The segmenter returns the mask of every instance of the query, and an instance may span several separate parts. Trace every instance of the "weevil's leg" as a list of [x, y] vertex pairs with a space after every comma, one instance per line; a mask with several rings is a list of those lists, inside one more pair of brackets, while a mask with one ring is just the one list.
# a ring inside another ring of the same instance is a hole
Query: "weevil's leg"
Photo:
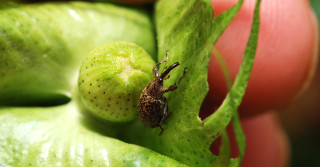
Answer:
[[165, 105], [163, 109], [163, 116], [160, 121], [159, 124], [159, 128], [160, 126], [161, 131], [159, 135], [159, 136], [162, 135], [162, 134], [164, 130], [162, 127], [162, 125], [166, 119], [170, 117], [171, 115], [171, 111], [169, 114], [168, 111], [168, 106], [167, 99], [165, 98], [163, 98], [163, 101]]
[[177, 86], [178, 87], [182, 79], [182, 77], [183, 79], [185, 75], [187, 71], [186, 72], [186, 68], [184, 68], [183, 74], [178, 81]]
[[160, 124], [160, 128], [161, 130], [159, 136], [161, 136], [162, 135], [164, 130]]
[[166, 115], [166, 118], [169, 118], [172, 114], [172, 112], [168, 112]]
[[159, 135], [160, 137], [163, 133], [164, 129], [162, 126], [162, 125], [164, 121], [165, 120], [171, 116], [172, 112], [168, 113], [166, 113], [168, 114], [162, 117], [164, 118], [162, 118], [160, 123], [159, 126], [161, 130], [161, 131]]
[[166, 92], [175, 91], [178, 87], [176, 83], [173, 85], [169, 86], [169, 88], [165, 89], [164, 92]]
[[153, 66], [153, 74], [154, 78], [156, 78], [160, 76], [159, 74], [160, 70], [157, 70], [157, 68], [159, 65], [164, 63], [168, 61], [168, 49], [166, 52], [166, 58], [163, 60], [159, 62]]
[[183, 78], [184, 78], [186, 72], [186, 68], [184, 68], [184, 70], [183, 74], [178, 81], [177, 84], [172, 85], [168, 88], [163, 91], [166, 92], [173, 91], [177, 89], [182, 79]]

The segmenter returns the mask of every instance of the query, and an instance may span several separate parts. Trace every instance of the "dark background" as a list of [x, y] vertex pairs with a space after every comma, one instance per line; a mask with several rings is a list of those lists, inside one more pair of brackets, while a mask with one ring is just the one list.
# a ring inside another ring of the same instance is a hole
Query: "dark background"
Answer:
[[[287, 107], [280, 112], [280, 116], [282, 124], [285, 130], [289, 137], [291, 148], [291, 154], [290, 167], [320, 167], [320, 78], [319, 59], [318, 61], [318, 66], [313, 80], [310, 86], [303, 95], [292, 104]], [[320, 22], [320, 0], [310, 0], [311, 5], [317, 17], [318, 22]]]

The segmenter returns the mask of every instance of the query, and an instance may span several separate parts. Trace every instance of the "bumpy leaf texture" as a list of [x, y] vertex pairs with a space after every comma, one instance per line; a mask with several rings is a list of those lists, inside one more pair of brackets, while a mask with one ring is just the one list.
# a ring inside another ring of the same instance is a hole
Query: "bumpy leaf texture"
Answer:
[[[102, 3], [70, 2], [34, 4], [21, 6], [0, 4], [0, 104], [7, 107], [0, 107], [0, 164], [6, 166], [100, 166], [212, 166], [218, 158], [209, 151], [210, 145], [224, 130], [231, 120], [242, 98], [252, 66], [256, 44], [258, 26], [257, 18], [252, 33], [251, 43], [244, 59], [243, 71], [233, 87], [224, 105], [214, 114], [202, 122], [198, 116], [202, 102], [208, 90], [207, 79], [207, 70], [210, 52], [214, 43], [241, 7], [241, 0], [232, 8], [214, 20], [211, 4], [206, 0], [175, 0], [162, 0], [157, 2], [154, 13], [158, 47], [158, 60], [162, 60], [167, 49], [169, 53], [169, 65], [177, 61], [182, 65], [171, 72], [171, 78], [165, 82], [166, 87], [177, 81], [186, 66], [187, 72], [177, 91], [168, 93], [169, 110], [173, 114], [164, 124], [165, 131], [162, 136], [158, 135], [161, 130], [145, 128], [138, 120], [125, 124], [101, 123], [81, 113], [76, 102], [77, 96], [76, 92], [71, 99], [72, 90], [77, 86], [75, 80], [81, 60], [91, 49], [110, 41], [128, 41], [137, 43], [156, 59], [155, 40], [154, 28], [147, 13], [123, 7]], [[66, 102], [70, 97], [72, 102], [62, 105], [47, 107], [12, 107], [12, 105], [56, 105], [62, 102]], [[230, 166], [237, 166], [241, 163], [238, 158], [230, 161]]]

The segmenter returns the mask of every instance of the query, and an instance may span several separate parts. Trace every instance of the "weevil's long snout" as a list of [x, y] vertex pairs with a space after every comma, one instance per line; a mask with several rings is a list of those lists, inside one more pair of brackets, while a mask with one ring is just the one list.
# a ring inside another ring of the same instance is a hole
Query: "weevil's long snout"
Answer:
[[177, 62], [173, 64], [162, 73], [160, 77], [160, 81], [164, 81], [162, 80], [169, 74], [171, 70], [180, 65], [179, 62]]

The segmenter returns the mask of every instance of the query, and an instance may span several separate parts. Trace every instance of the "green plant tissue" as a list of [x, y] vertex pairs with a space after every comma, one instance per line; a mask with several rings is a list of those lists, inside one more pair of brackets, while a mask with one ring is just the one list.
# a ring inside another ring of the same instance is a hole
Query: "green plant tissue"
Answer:
[[[210, 0], [158, 0], [152, 15], [141, 10], [104, 3], [80, 2], [51, 2], [22, 5], [0, 3], [0, 166], [183, 166], [211, 166], [216, 162], [218, 157], [212, 154], [209, 149], [211, 144], [231, 120], [222, 113], [234, 113], [238, 107], [230, 104], [221, 109], [220, 113], [203, 121], [198, 116], [202, 102], [208, 92], [207, 76], [208, 64], [211, 50], [217, 39], [239, 10], [242, 4], [241, 0], [230, 10], [214, 20]], [[141, 122], [137, 119], [131, 122], [122, 124], [100, 122], [82, 113], [79, 107], [78, 95], [75, 91], [80, 62], [91, 50], [104, 44], [112, 41], [126, 41], [136, 43], [146, 50], [156, 61], [163, 60], [167, 50], [169, 54], [169, 61], [160, 68], [178, 62], [181, 64], [170, 73], [171, 78], [165, 81], [166, 87], [176, 83], [186, 67], [187, 72], [177, 90], [166, 94], [169, 110], [173, 114], [163, 123], [164, 133], [159, 137], [160, 128], [149, 129], [143, 126]], [[251, 69], [255, 52], [251, 51], [246, 58], [246, 69]], [[245, 72], [243, 81], [238, 83], [238, 87], [245, 87], [251, 70]], [[240, 166], [238, 159], [230, 159], [229, 166]], [[255, 45], [258, 37], [254, 36], [250, 41]], [[241, 101], [243, 94], [239, 94], [236, 100]], [[223, 120], [222, 124], [210, 120]], [[229, 101], [235, 100], [230, 94]]]
[[28, 5], [9, 5], [0, 10], [0, 93], [0, 105], [52, 105], [64, 102], [71, 96], [71, 91], [76, 82], [80, 63], [85, 55], [93, 49], [108, 42], [117, 41], [124, 41], [133, 42], [141, 46], [150, 54], [155, 56], [155, 39], [150, 18], [147, 14], [134, 9], [115, 6], [110, 4], [77, 2], [61, 2], [59, 3], [47, 3]]

